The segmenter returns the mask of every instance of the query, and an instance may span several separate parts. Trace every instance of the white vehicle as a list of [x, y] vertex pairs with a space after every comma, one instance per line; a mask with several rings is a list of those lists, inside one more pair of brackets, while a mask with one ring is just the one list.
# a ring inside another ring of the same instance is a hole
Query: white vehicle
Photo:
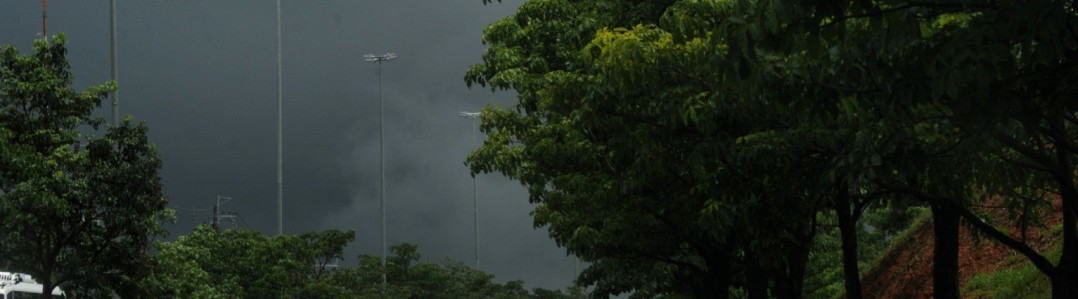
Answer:
[[[43, 286], [32, 279], [30, 275], [6, 272], [0, 272], [0, 299], [38, 298], [42, 292]], [[51, 293], [51, 298], [67, 298], [59, 287], [54, 287]]]

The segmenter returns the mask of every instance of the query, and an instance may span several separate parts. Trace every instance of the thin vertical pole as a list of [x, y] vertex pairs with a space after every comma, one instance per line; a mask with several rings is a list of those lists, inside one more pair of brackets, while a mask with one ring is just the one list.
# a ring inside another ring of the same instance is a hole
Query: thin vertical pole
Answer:
[[[116, 19], [116, 0], [110, 0], [110, 32], [111, 46], [110, 50], [111, 68], [111, 78], [115, 85], [117, 81], [118, 74], [117, 59], [117, 42]], [[113, 91], [112, 98], [112, 125], [115, 127], [119, 125], [119, 114], [118, 110], [119, 100], [119, 93], [118, 89]]]
[[[380, 166], [381, 226], [382, 260], [382, 268], [386, 270], [386, 205], [385, 196], [386, 192], [384, 151], [384, 108], [382, 76], [382, 63], [396, 58], [396, 54], [392, 53], [386, 53], [383, 55], [378, 55], [370, 54], [364, 55], [367, 62], [378, 62], [378, 86], [379, 108], [379, 132], [380, 140], [379, 144]], [[386, 287], [386, 274], [384, 270], [382, 275], [383, 281], [383, 295]]]
[[42, 0], [42, 6], [43, 4], [42, 13], [42, 22], [43, 30], [42, 34], [46, 42], [47, 40], [48, 42], [47, 25], [47, 0]]
[[281, 58], [282, 54], [281, 39], [281, 15], [280, 0], [276, 0], [276, 29], [277, 51], [277, 131], [277, 177], [276, 184], [277, 190], [278, 220], [278, 235], [283, 235], [283, 167], [283, 132], [282, 117], [283, 113], [282, 86], [282, 67]]
[[[473, 198], [474, 232], [475, 268], [477, 271], [480, 266], [478, 233], [479, 229], [478, 197], [477, 192], [477, 174], [472, 173], [473, 183]], [[481, 112], [469, 112], [461, 111], [460, 116], [472, 119], [473, 136], [472, 141], [472, 145], [473, 153], [477, 148], [477, 119], [481, 116]]]
[[[478, 227], [479, 219], [478, 208], [477, 185], [477, 178], [475, 174], [473, 174], [473, 192], [474, 226], [474, 235], [475, 257], [475, 266], [476, 270], [480, 269], [479, 249], [478, 234]], [[476, 149], [476, 130], [477, 132], [476, 123], [476, 117], [472, 117], [473, 131], [473, 138], [472, 142], [473, 148], [473, 153]]]
[[380, 148], [381, 188], [381, 226], [382, 232], [381, 236], [382, 250], [382, 265], [383, 271], [382, 275], [383, 281], [383, 292], [385, 292], [386, 282], [386, 226], [385, 179], [384, 142], [384, 105], [382, 85], [382, 60], [378, 60], [379, 91], [380, 111]]
[[219, 208], [219, 204], [213, 206], [213, 214], [212, 227], [215, 231], [219, 231], [219, 218], [218, 214]]

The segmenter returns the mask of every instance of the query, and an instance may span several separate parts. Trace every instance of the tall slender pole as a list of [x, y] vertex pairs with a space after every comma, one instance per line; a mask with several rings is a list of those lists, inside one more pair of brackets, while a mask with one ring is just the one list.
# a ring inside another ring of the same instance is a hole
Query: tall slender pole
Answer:
[[[379, 94], [379, 104], [380, 112], [379, 116], [380, 124], [380, 176], [381, 218], [382, 269], [386, 269], [386, 222], [385, 183], [384, 138], [384, 104], [382, 88], [382, 63], [396, 58], [395, 53], [387, 53], [383, 55], [366, 54], [365, 57], [368, 62], [378, 62]], [[382, 272], [383, 283], [383, 292], [385, 291], [386, 283], [386, 270]]]
[[[473, 203], [474, 225], [474, 236], [475, 258], [476, 270], [480, 269], [479, 249], [478, 234], [478, 228], [479, 216], [478, 209], [477, 186], [477, 177], [473, 173]], [[473, 129], [473, 138], [472, 143], [474, 152], [476, 148], [476, 118], [472, 117]]]
[[[472, 176], [473, 180], [473, 201], [474, 223], [474, 239], [475, 269], [479, 270], [480, 261], [479, 256], [478, 227], [479, 217], [478, 210], [477, 187], [477, 179], [474, 173]], [[472, 119], [473, 136], [472, 141], [473, 153], [476, 148], [476, 131], [477, 133], [476, 120], [482, 115], [478, 112], [461, 112], [460, 116]]]
[[42, 34], [46, 42], [47, 40], [48, 42], [47, 25], [47, 0], [42, 0], [42, 23], [43, 29]]
[[[111, 79], [116, 84], [118, 75], [117, 58], [117, 43], [116, 20], [116, 0], [110, 0], [110, 32], [111, 46], [110, 50], [111, 68]], [[112, 98], [112, 125], [115, 127], [119, 125], [119, 114], [118, 110], [119, 100], [119, 93], [118, 89], [113, 91]]]
[[383, 272], [383, 292], [385, 292], [387, 271], [386, 266], [386, 247], [386, 215], [385, 192], [385, 180], [384, 139], [384, 105], [382, 85], [382, 64], [380, 59], [378, 66], [380, 113], [379, 117], [380, 123], [380, 174], [381, 230], [382, 262]]
[[277, 146], [277, 178], [276, 183], [277, 189], [278, 219], [278, 235], [283, 235], [283, 194], [282, 190], [283, 180], [283, 157], [282, 159], [283, 147], [282, 119], [283, 111], [282, 91], [281, 40], [281, 15], [280, 0], [276, 0], [276, 20], [277, 54], [277, 134], [278, 143]]

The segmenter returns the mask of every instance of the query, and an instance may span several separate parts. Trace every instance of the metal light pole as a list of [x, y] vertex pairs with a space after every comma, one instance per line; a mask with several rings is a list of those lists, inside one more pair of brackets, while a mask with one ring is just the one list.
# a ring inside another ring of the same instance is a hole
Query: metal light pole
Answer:
[[[110, 0], [110, 32], [111, 46], [110, 50], [111, 68], [111, 76], [114, 83], [117, 81], [118, 72], [117, 63], [117, 45], [116, 22], [116, 0]], [[118, 89], [113, 91], [112, 98], [112, 124], [115, 128], [119, 123], [119, 115], [118, 108], [119, 102]]]
[[47, 26], [47, 0], [42, 0], [42, 26], [43, 30], [42, 33], [43, 36], [45, 41], [48, 41]]
[[282, 156], [283, 150], [282, 116], [283, 112], [282, 93], [281, 38], [281, 15], [280, 0], [276, 0], [276, 24], [277, 58], [277, 137], [278, 141], [277, 148], [277, 176], [276, 185], [277, 189], [278, 219], [278, 236], [283, 234], [283, 165], [283, 160]]
[[[473, 201], [474, 223], [474, 235], [475, 257], [475, 269], [479, 271], [479, 256], [478, 233], [478, 217], [479, 219], [478, 210], [477, 187], [477, 182], [475, 174], [472, 174], [473, 182]], [[473, 152], [476, 148], [476, 120], [480, 117], [481, 113], [477, 112], [465, 112], [461, 111], [459, 116], [472, 119], [473, 134], [472, 143]]]
[[[387, 53], [382, 55], [368, 54], [364, 55], [366, 62], [377, 62], [378, 66], [380, 114], [379, 113], [380, 125], [380, 151], [381, 185], [380, 189], [381, 197], [381, 225], [382, 233], [381, 237], [382, 249], [382, 265], [383, 269], [386, 267], [386, 215], [385, 192], [385, 174], [384, 151], [384, 102], [382, 98], [382, 63], [398, 58], [395, 53]], [[386, 273], [383, 271], [383, 289], [386, 284]]]
[[579, 258], [574, 256], [574, 276], [577, 277], [578, 277], [580, 273], [579, 270]]

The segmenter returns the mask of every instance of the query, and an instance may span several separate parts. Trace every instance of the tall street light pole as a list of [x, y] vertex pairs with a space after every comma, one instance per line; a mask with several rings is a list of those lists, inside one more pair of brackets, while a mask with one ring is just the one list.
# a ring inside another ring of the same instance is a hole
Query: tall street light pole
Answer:
[[277, 52], [277, 137], [278, 141], [277, 148], [277, 175], [276, 184], [277, 190], [278, 220], [278, 235], [283, 235], [283, 144], [283, 126], [282, 122], [283, 109], [282, 90], [281, 37], [281, 11], [280, 0], [276, 0], [276, 30]]
[[[380, 151], [381, 185], [380, 189], [381, 197], [381, 225], [382, 265], [383, 270], [386, 266], [386, 215], [385, 192], [385, 177], [384, 148], [384, 102], [382, 96], [382, 63], [398, 58], [395, 53], [387, 53], [382, 55], [368, 54], [364, 55], [366, 62], [377, 62], [378, 66], [380, 114], [379, 113], [380, 125]], [[383, 281], [383, 290], [386, 285], [386, 274], [384, 270], [382, 275]]]
[[580, 273], [579, 270], [579, 258], [575, 256], [574, 257], [574, 278], [575, 280], [577, 276], [578, 278]]
[[[117, 65], [117, 44], [116, 21], [116, 0], [110, 0], [110, 33], [111, 45], [110, 49], [111, 69], [111, 78], [114, 83], [117, 81], [118, 70]], [[112, 125], [115, 127], [119, 125], [119, 115], [118, 108], [119, 102], [118, 89], [113, 91], [112, 98]]]
[[[472, 176], [473, 180], [473, 201], [474, 223], [474, 238], [475, 260], [475, 269], [479, 271], [479, 261], [478, 228], [478, 207], [476, 175], [473, 172]], [[476, 148], [476, 120], [480, 117], [481, 113], [477, 112], [465, 112], [461, 111], [459, 116], [472, 119], [473, 134], [472, 143], [473, 153]]]
[[42, 26], [43, 30], [42, 33], [43, 36], [45, 41], [48, 41], [47, 26], [47, 0], [42, 0]]

